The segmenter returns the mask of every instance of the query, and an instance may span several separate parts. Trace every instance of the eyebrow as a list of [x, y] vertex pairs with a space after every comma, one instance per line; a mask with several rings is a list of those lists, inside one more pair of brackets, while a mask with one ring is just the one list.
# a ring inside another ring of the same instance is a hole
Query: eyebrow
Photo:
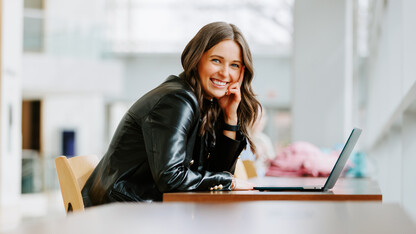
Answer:
[[[215, 55], [210, 55], [209, 58], [213, 57], [217, 57], [223, 59], [224, 59], [224, 57], [219, 55], [217, 55], [213, 54]], [[238, 60], [233, 60], [233, 62], [237, 62], [242, 64], [242, 61]]]

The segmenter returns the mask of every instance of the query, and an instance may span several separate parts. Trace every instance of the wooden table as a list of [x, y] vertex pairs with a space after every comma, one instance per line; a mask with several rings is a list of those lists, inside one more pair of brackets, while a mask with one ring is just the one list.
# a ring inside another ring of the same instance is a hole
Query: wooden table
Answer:
[[340, 234], [373, 233], [389, 233], [412, 234], [416, 233], [416, 227], [398, 204], [383, 204], [379, 202], [314, 202], [272, 201], [257, 201], [259, 202], [207, 203], [155, 203], [151, 204], [139, 203], [116, 203], [90, 208], [84, 212], [72, 214], [67, 217], [51, 218], [31, 223], [14, 230], [8, 234], [67, 233], [87, 234], [96, 233], [102, 234], [145, 233], [166, 233], [173, 234], [177, 233], [184, 234], [225, 233], [229, 234], [234, 233], [242, 234], [249, 233], [283, 233], [287, 234], [298, 233]]
[[[369, 179], [345, 178], [340, 178], [332, 190], [325, 192], [261, 192], [256, 190], [244, 191], [230, 191], [184, 192], [165, 193], [163, 196], [163, 202], [232, 202], [245, 201], [268, 200], [277, 200], [328, 201], [382, 201], [382, 196], [381, 191], [376, 181]], [[324, 185], [326, 178], [300, 177], [288, 177], [284, 178], [278, 177], [265, 177], [249, 180], [258, 186], [267, 186], [271, 185], [278, 186], [299, 186]]]

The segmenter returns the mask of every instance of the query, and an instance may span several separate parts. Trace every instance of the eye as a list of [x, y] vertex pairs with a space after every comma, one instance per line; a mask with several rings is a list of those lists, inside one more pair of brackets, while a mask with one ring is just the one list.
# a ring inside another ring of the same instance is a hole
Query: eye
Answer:
[[233, 67], [234, 68], [240, 68], [240, 64], [235, 63], [230, 65]]
[[215, 63], [220, 63], [220, 60], [218, 59], [212, 59], [211, 61]]

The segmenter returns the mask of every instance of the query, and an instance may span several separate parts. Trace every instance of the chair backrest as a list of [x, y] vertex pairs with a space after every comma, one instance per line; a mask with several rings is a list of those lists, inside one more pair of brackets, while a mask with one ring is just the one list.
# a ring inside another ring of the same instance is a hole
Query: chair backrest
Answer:
[[84, 156], [79, 156], [73, 157], [69, 159], [64, 156], [57, 157], [55, 160], [55, 164], [62, 195], [65, 209], [66, 213], [73, 211], [80, 211], [84, 210], [84, 205], [81, 193], [81, 191], [87, 180], [95, 168], [99, 161], [97, 156], [93, 155], [88, 155]]
[[237, 159], [236, 166], [234, 174], [234, 178], [235, 177], [239, 179], [244, 179], [244, 180], [248, 179], [247, 173], [244, 165], [241, 159]]
[[251, 160], [243, 160], [242, 162], [244, 165], [245, 170], [246, 170], [248, 180], [249, 179], [255, 177], [257, 177], [257, 172], [255, 164], [255, 162]]

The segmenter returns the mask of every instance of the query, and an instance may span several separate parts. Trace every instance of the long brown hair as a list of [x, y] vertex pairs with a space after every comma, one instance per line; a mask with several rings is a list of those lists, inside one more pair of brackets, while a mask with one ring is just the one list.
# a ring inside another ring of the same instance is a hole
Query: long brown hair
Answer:
[[209, 101], [205, 100], [201, 83], [198, 71], [198, 65], [203, 54], [217, 44], [224, 40], [229, 39], [234, 41], [240, 46], [242, 54], [243, 64], [245, 66], [244, 77], [241, 87], [241, 100], [237, 112], [241, 133], [246, 136], [251, 148], [254, 153], [256, 148], [252, 141], [248, 130], [256, 119], [261, 106], [252, 89], [251, 84], [253, 77], [253, 66], [251, 53], [248, 45], [240, 30], [235, 25], [222, 22], [214, 22], [204, 26], [199, 31], [187, 45], [184, 50], [181, 57], [181, 61], [184, 71], [179, 76], [186, 80], [193, 89], [197, 97], [201, 113], [200, 135], [204, 135], [206, 131], [214, 135], [215, 130], [213, 124], [219, 117], [222, 112], [216, 101]]

